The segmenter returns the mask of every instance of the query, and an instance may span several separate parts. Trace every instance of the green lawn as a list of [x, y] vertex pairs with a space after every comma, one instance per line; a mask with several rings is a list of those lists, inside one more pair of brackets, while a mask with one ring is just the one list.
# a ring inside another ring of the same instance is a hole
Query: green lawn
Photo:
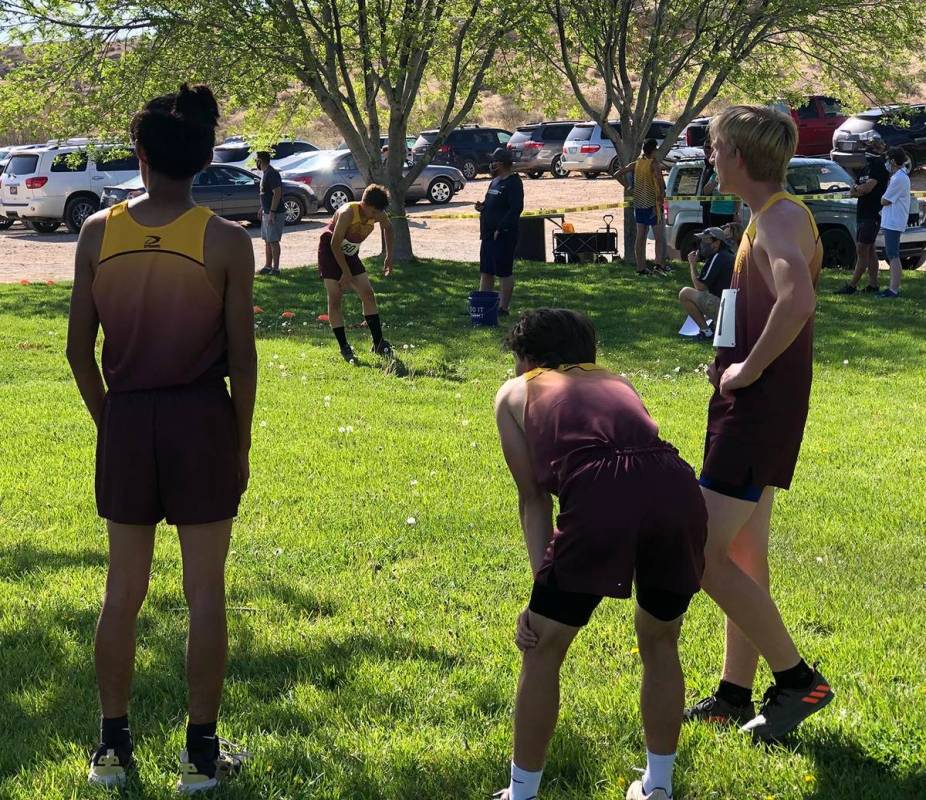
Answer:
[[[385, 374], [368, 354], [355, 370], [341, 363], [329, 331], [315, 321], [323, 302], [319, 281], [306, 269], [258, 282], [255, 301], [264, 308], [251, 483], [238, 521], [228, 566], [231, 652], [220, 733], [249, 747], [257, 757], [241, 781], [220, 791], [226, 798], [383, 798], [407, 800], [482, 798], [507, 783], [512, 699], [519, 662], [512, 638], [516, 613], [524, 606], [531, 581], [517, 521], [515, 493], [496, 442], [492, 398], [512, 362], [499, 348], [503, 330], [470, 328], [464, 300], [476, 277], [474, 264], [428, 261], [376, 281], [387, 331], [405, 364], [404, 374]], [[794, 488], [777, 500], [772, 553], [776, 596], [804, 654], [819, 662], [838, 694], [834, 703], [800, 731], [789, 749], [757, 750], [732, 731], [685, 728], [675, 781], [677, 798], [885, 800], [926, 798], [926, 389], [926, 274], [906, 274], [900, 302], [829, 295], [845, 276], [826, 274], [821, 283], [812, 410]], [[0, 286], [0, 716], [0, 799], [45, 800], [98, 796], [85, 785], [85, 757], [96, 741], [98, 718], [90, 647], [106, 568], [105, 536], [92, 501], [94, 434], [63, 359], [68, 286]], [[665, 435], [699, 469], [709, 387], [702, 370], [712, 351], [677, 339], [679, 279], [638, 281], [619, 265], [520, 265], [515, 307], [558, 305], [586, 310], [600, 330], [602, 363], [632, 378]], [[605, 602], [574, 647], [563, 677], [563, 709], [540, 794], [543, 799], [619, 799], [645, 759], [636, 702], [640, 673], [628, 603]], [[183, 649], [185, 622], [176, 537], [165, 528], [158, 544], [149, 599], [142, 613], [132, 720], [140, 769], [125, 796], [166, 799], [172, 792], [184, 721]], [[697, 597], [683, 631], [682, 651], [690, 699], [714, 687], [722, 655], [721, 616], [704, 595]], [[366, 330], [349, 332], [359, 353], [369, 348]], [[297, 312], [291, 328], [277, 326], [284, 308]], [[360, 319], [359, 305], [350, 298], [351, 319]]]

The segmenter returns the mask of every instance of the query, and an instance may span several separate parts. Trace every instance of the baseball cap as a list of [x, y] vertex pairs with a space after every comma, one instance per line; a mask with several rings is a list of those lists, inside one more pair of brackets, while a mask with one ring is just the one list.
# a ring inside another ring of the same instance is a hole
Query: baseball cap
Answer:
[[507, 148], [499, 147], [494, 150], [492, 154], [491, 161], [500, 163], [509, 164], [513, 163], [511, 152]]
[[716, 239], [727, 244], [728, 239], [724, 231], [719, 227], [710, 227], [699, 233], [694, 233], [695, 237], [701, 239], [709, 237]]

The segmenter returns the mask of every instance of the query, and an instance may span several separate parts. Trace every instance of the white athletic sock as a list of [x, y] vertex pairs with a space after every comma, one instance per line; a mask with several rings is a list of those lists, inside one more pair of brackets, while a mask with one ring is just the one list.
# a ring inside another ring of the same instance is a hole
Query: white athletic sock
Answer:
[[509, 788], [509, 800], [534, 800], [538, 795], [543, 770], [532, 772], [521, 769], [512, 760], [511, 765], [511, 782]]
[[672, 775], [676, 754], [662, 755], [655, 754], [647, 750], [647, 766], [643, 778], [643, 792], [648, 794], [657, 788], [662, 788], [671, 798], [672, 794]]

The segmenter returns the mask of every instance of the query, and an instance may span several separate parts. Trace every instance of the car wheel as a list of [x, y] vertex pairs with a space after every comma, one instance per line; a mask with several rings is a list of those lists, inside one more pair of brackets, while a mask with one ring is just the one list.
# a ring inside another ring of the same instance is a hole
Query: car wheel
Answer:
[[475, 178], [478, 172], [476, 163], [471, 159], [464, 159], [459, 168], [467, 180], [471, 180]]
[[526, 173], [529, 178], [535, 180], [541, 178], [543, 174], [543, 170], [531, 170]]
[[15, 220], [13, 218], [5, 217], [0, 217], [0, 230], [5, 230], [10, 228], [13, 224]]
[[306, 211], [301, 200], [297, 197], [292, 195], [287, 195], [283, 197], [282, 203], [285, 216], [285, 225], [291, 225], [298, 224], [305, 215], [306, 217]]
[[924, 250], [919, 253], [914, 255], [901, 256], [900, 261], [903, 270], [916, 270], [922, 263], [926, 263], [926, 250]]
[[608, 174], [612, 177], [616, 177], [616, 173], [620, 170], [621, 167], [619, 159], [616, 156], [609, 165], [608, 170]]
[[695, 235], [699, 228], [691, 228], [683, 232], [678, 241], [678, 249], [681, 259], [687, 259], [688, 254], [698, 249], [699, 242]]
[[99, 200], [94, 196], [84, 195], [80, 195], [70, 199], [65, 206], [64, 215], [64, 221], [68, 229], [72, 233], [79, 233], [86, 219], [93, 214], [99, 209]]
[[599, 172], [584, 172], [584, 177], [588, 180], [593, 180], [598, 178], [600, 174]]
[[334, 186], [326, 193], [324, 204], [329, 212], [334, 213], [342, 206], [347, 203], [353, 201], [353, 194], [349, 188], [342, 186]]
[[562, 163], [562, 156], [556, 156], [551, 163], [551, 171], [554, 177], [558, 179], [568, 177], [569, 171], [563, 168]]
[[454, 190], [452, 185], [448, 180], [438, 177], [432, 181], [428, 189], [428, 199], [433, 204], [446, 204], [451, 200], [454, 194]]
[[61, 226], [61, 220], [37, 219], [29, 219], [29, 226], [38, 233], [43, 234], [49, 234], [54, 232]]
[[823, 248], [823, 260], [822, 267], [826, 269], [844, 268], [851, 269], [855, 267], [857, 256], [856, 246], [853, 238], [845, 228], [837, 227], [827, 229], [821, 232], [821, 241]]

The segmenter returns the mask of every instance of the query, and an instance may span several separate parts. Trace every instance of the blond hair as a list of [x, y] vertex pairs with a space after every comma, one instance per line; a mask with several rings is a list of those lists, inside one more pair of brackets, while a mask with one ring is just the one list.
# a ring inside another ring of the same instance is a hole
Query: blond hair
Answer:
[[784, 183], [788, 165], [796, 150], [798, 135], [797, 127], [791, 117], [771, 108], [759, 106], [738, 105], [727, 108], [711, 119], [708, 136], [714, 146], [721, 141], [739, 150], [750, 178], [755, 181]]

